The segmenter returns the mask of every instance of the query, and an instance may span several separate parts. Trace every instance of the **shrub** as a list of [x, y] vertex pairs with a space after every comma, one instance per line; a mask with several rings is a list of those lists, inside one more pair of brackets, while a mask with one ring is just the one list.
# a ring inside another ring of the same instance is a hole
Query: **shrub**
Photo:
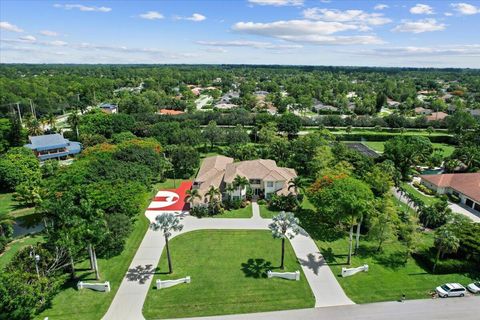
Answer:
[[460, 203], [460, 198], [457, 196], [453, 194], [449, 194], [448, 196], [450, 200], [451, 201], [455, 203]]
[[257, 201], [258, 205], [263, 205], [267, 204], [267, 201], [263, 199], [261, 199]]
[[246, 203], [240, 199], [226, 199], [224, 200], [223, 201], [223, 205], [226, 210], [234, 210], [242, 208], [246, 206]]
[[207, 216], [209, 213], [209, 211], [207, 207], [201, 206], [195, 206], [190, 209], [190, 215], [201, 218]]
[[297, 207], [298, 209], [299, 203], [297, 197], [294, 195], [290, 194], [286, 196], [284, 195], [273, 195], [270, 200], [269, 203], [269, 209], [273, 211], [289, 211], [291, 212], [296, 211]]
[[[463, 260], [457, 259], [445, 259], [438, 261], [435, 272], [437, 274], [445, 274], [458, 273], [473, 272], [478, 271], [475, 263], [470, 261]], [[433, 248], [428, 249], [430, 250], [426, 250], [415, 253], [412, 254], [413, 258], [425, 269], [429, 272], [432, 272], [435, 261], [436, 250]]]

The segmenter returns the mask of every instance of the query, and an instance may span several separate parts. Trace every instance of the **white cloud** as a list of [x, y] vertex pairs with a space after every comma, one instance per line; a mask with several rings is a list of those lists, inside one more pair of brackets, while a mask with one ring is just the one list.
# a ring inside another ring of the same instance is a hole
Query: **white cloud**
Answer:
[[367, 13], [361, 10], [347, 10], [343, 11], [334, 9], [310, 8], [303, 11], [303, 14], [305, 18], [313, 20], [321, 20], [326, 21], [341, 22], [360, 23], [370, 25], [382, 25], [391, 22], [391, 20], [387, 18], [381, 13]]
[[163, 19], [164, 17], [162, 14], [156, 11], [149, 11], [145, 13], [139, 15], [140, 18], [150, 20], [156, 20]]
[[54, 4], [53, 6], [56, 8], [62, 8], [66, 10], [70, 10], [74, 9], [86, 12], [110, 12], [112, 9], [108, 7], [100, 6], [102, 7], [91, 6], [87, 6], [79, 4]]
[[438, 23], [435, 19], [422, 19], [424, 20], [413, 21], [407, 20], [403, 20], [401, 24], [395, 27], [392, 31], [401, 32], [408, 32], [417, 34], [420, 33], [427, 32], [440, 31], [445, 29], [446, 25], [442, 23]]
[[296, 49], [304, 47], [301, 45], [279, 44], [276, 44], [268, 42], [253, 41], [243, 40], [234, 40], [230, 41], [198, 41], [195, 43], [202, 45], [216, 47], [249, 47], [259, 49]]
[[200, 22], [206, 20], [206, 18], [204, 15], [197, 13], [195, 13], [191, 15], [193, 16], [188, 17], [176, 16], [173, 18], [176, 20], [187, 20], [196, 22]]
[[460, 14], [463, 15], [472, 15], [480, 13], [480, 8], [470, 4], [466, 3], [452, 3], [451, 5], [454, 9], [456, 11]]
[[304, 0], [248, 0], [249, 3], [257, 5], [268, 6], [268, 5], [273, 6], [301, 6], [304, 4]]
[[451, 16], [454, 14], [450, 12], [445, 12], [444, 15], [447, 16]]
[[450, 45], [446, 46], [426, 47], [414, 47], [416, 46], [399, 47], [377, 48], [369, 50], [357, 51], [358, 54], [372, 55], [391, 56], [480, 56], [480, 44], [473, 44], [471, 45]]
[[415, 14], [425, 14], [429, 15], [434, 14], [433, 8], [431, 6], [424, 4], [417, 4], [413, 7], [409, 9], [410, 13]]
[[30, 35], [25, 35], [27, 36], [23, 36], [19, 37], [20, 40], [28, 42], [35, 42], [36, 40], [36, 38], [34, 36]]
[[374, 8], [374, 10], [383, 10], [388, 8], [389, 6], [385, 4], [377, 4]]
[[384, 42], [376, 36], [331, 36], [332, 34], [343, 31], [352, 30], [359, 30], [363, 27], [357, 25], [335, 22], [300, 20], [290, 20], [288, 21], [277, 21], [269, 23], [239, 22], [232, 27], [234, 31], [250, 34], [271, 37], [293, 42], [306, 43], [319, 45], [342, 44], [377, 44]]
[[13, 32], [17, 32], [19, 33], [23, 32], [23, 30], [17, 26], [10, 23], [6, 21], [1, 21], [0, 24], [0, 29]]
[[55, 37], [59, 35], [57, 32], [48, 30], [41, 30], [43, 31], [39, 31], [39, 34], [46, 36]]

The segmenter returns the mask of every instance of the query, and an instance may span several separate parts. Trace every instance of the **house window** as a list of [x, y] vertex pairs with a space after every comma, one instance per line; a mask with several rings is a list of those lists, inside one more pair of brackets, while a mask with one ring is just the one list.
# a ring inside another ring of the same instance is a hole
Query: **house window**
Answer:
[[273, 187], [274, 183], [272, 181], [268, 181], [267, 183], [267, 187], [269, 187], [269, 188]]
[[258, 179], [250, 179], [249, 182], [250, 184], [254, 184], [257, 185], [261, 183], [262, 182]]

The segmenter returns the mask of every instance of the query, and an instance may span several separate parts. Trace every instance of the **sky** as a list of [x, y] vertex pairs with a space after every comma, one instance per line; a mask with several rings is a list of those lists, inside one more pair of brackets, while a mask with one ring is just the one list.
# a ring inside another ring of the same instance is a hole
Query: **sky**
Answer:
[[263, 64], [410, 67], [447, 67], [480, 68], [480, 1], [462, 0], [411, 1], [281, 0], [226, 0], [204, 1], [200, 0], [126, 1], [58, 1], [40, 0], [34, 1], [0, 0], [0, 63], [112, 63], [127, 64], [144, 63], [167, 64]]

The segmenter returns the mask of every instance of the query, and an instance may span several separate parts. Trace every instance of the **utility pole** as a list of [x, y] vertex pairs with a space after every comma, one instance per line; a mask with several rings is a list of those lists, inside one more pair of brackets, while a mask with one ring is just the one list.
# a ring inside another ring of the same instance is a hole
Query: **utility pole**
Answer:
[[19, 116], [20, 123], [22, 126], [22, 118], [20, 108], [18, 101], [16, 104]]

